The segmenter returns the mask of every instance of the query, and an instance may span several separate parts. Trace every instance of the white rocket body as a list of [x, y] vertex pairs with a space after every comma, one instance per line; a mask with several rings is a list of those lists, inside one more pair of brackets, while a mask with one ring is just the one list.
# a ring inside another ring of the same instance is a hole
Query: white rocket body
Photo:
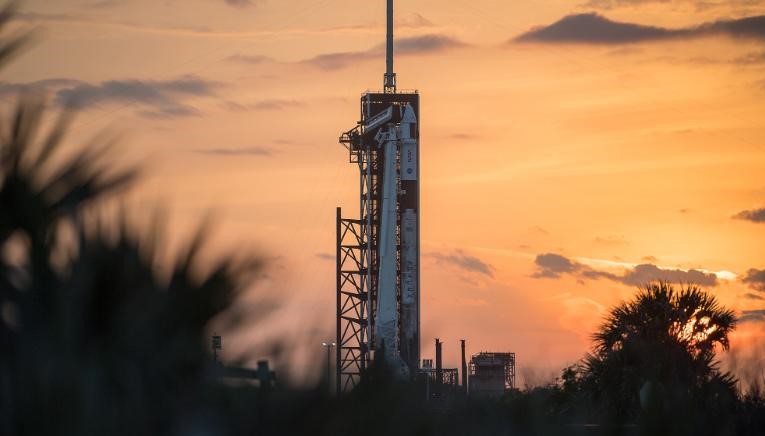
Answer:
[[379, 269], [375, 345], [378, 352], [383, 351], [386, 362], [400, 378], [407, 378], [409, 373], [408, 367], [401, 357], [399, 346], [399, 320], [397, 286], [397, 246], [396, 229], [397, 221], [398, 191], [397, 148], [397, 130], [394, 126], [390, 125], [377, 133], [376, 139], [383, 154], [384, 163], [381, 214], [379, 241]]
[[417, 133], [418, 129], [415, 111], [411, 105], [405, 105], [403, 111], [399, 131], [401, 178], [401, 190], [399, 202], [401, 217], [401, 299], [400, 303], [401, 321], [400, 341], [403, 355], [405, 360], [416, 367], [419, 360], [419, 210], [418, 152]]

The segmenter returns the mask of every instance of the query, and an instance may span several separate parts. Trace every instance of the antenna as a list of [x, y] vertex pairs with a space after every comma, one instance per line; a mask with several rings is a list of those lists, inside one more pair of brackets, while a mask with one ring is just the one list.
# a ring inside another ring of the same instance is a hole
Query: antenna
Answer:
[[386, 52], [386, 72], [384, 78], [384, 93], [396, 93], [396, 75], [393, 71], [393, 28], [394, 24], [393, 13], [393, 0], [387, 0], [387, 29]]

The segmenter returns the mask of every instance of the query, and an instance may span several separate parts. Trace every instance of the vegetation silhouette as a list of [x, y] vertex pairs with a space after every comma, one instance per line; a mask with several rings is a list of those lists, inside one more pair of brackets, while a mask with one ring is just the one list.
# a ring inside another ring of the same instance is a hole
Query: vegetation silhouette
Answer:
[[623, 303], [611, 310], [600, 330], [593, 335], [595, 351], [585, 357], [581, 365], [570, 369], [563, 374], [564, 387], [570, 391], [578, 391], [599, 408], [598, 412], [607, 422], [624, 423], [638, 423], [649, 432], [662, 429], [677, 434], [719, 434], [724, 429], [732, 426], [736, 400], [736, 380], [731, 374], [720, 371], [714, 359], [716, 347], [727, 350], [729, 346], [728, 334], [735, 328], [736, 320], [733, 312], [720, 306], [715, 297], [691, 284], [677, 289], [668, 282], [655, 282], [644, 287], [632, 301]]
[[[230, 310], [238, 295], [256, 279], [265, 266], [257, 257], [224, 257], [201, 269], [207, 227], [201, 227], [163, 274], [158, 266], [164, 231], [160, 217], [146, 228], [122, 218], [110, 222], [98, 214], [99, 207], [132, 185], [138, 176], [136, 169], [117, 169], [104, 162], [112, 143], [101, 137], [68, 159], [61, 153], [62, 141], [73, 114], [65, 109], [48, 131], [44, 131], [45, 99], [22, 93], [10, 118], [0, 120], [0, 435], [335, 435], [472, 435], [717, 434], [765, 435], [765, 396], [759, 381], [745, 394], [738, 393], [732, 375], [720, 371], [715, 361], [715, 349], [729, 347], [728, 335], [735, 326], [735, 317], [709, 294], [692, 285], [676, 290], [668, 283], [651, 283], [631, 301], [616, 307], [594, 337], [594, 351], [577, 364], [564, 369], [560, 378], [550, 385], [513, 391], [498, 399], [455, 397], [440, 401], [427, 401], [423, 386], [396, 382], [382, 365], [372, 365], [355, 391], [336, 397], [326, 394], [326, 386], [262, 389], [255, 384], [225, 383], [208, 352], [210, 320]], [[0, 68], [29, 40], [29, 33], [18, 33], [0, 40]], [[15, 2], [0, 11], [0, 30], [5, 29], [15, 9]]]
[[[5, 435], [172, 434], [203, 430], [210, 427], [215, 412], [205, 404], [220, 389], [207, 352], [206, 328], [213, 317], [223, 312], [258, 273], [262, 263], [256, 258], [223, 258], [211, 267], [201, 268], [200, 255], [208, 228], [202, 226], [164, 275], [160, 273], [161, 220], [143, 230], [129, 224], [126, 218], [111, 223], [98, 216], [98, 205], [130, 186], [137, 176], [135, 169], [117, 170], [103, 162], [114, 143], [101, 137], [67, 159], [60, 150], [73, 113], [64, 109], [49, 131], [43, 132], [45, 99], [23, 91], [9, 120], [0, 121], [0, 344], [0, 433]], [[0, 43], [0, 66], [17, 52], [29, 36], [24, 34]], [[0, 28], [8, 24], [15, 7], [15, 2], [0, 11]]]

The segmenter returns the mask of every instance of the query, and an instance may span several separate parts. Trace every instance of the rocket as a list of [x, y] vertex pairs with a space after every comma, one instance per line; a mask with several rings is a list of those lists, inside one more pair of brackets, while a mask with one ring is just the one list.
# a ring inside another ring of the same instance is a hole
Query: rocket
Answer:
[[[417, 371], [419, 359], [419, 265], [418, 165], [417, 122], [415, 112], [410, 104], [397, 107], [400, 112], [398, 125], [391, 123], [377, 131], [375, 139], [383, 157], [382, 198], [378, 252], [379, 262], [379, 285], [377, 297], [375, 348], [384, 355], [386, 362], [402, 379]], [[397, 244], [400, 243], [400, 259], [397, 255]], [[396, 228], [400, 221], [400, 230], [397, 235]]]
[[399, 202], [401, 217], [401, 259], [400, 264], [401, 272], [400, 309], [401, 315], [400, 342], [402, 359], [407, 362], [412, 370], [417, 369], [419, 362], [419, 305], [420, 301], [419, 252], [419, 182], [418, 178], [419, 168], [418, 125], [415, 112], [411, 105], [405, 105], [403, 111], [399, 131], [401, 179]]
[[[396, 84], [396, 75], [393, 70], [393, 0], [387, 0], [386, 68], [383, 92], [365, 92], [361, 98], [361, 119], [355, 127], [341, 135], [340, 140], [350, 152], [350, 162], [359, 165], [360, 219], [356, 221], [338, 219], [338, 298], [337, 309], [338, 379], [353, 384], [366, 368], [367, 359], [383, 360], [399, 379], [405, 380], [417, 376], [420, 359], [420, 212], [419, 161], [420, 97], [418, 91], [398, 91]], [[348, 221], [359, 228], [351, 233], [358, 239], [358, 245], [342, 246], [341, 226]], [[341, 255], [354, 246], [359, 250], [358, 256]], [[350, 269], [342, 270], [346, 263]], [[348, 274], [356, 274], [350, 280]]]

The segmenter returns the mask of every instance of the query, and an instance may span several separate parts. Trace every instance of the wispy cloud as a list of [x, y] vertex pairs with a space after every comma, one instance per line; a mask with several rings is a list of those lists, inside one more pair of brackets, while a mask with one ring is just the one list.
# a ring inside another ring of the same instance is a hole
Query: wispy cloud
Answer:
[[757, 65], [765, 63], [765, 51], [760, 52], [754, 52], [748, 53], [742, 56], [736, 58], [731, 62], [740, 65]]
[[162, 106], [155, 109], [140, 110], [136, 113], [144, 118], [157, 119], [168, 119], [182, 117], [200, 116], [202, 112], [193, 107], [184, 105], [173, 105], [171, 106]]
[[589, 0], [579, 6], [586, 8], [607, 9], [605, 10], [626, 6], [633, 6], [641, 4], [656, 3], [667, 3], [669, 0]]
[[[394, 49], [398, 55], [418, 55], [438, 52], [468, 46], [465, 43], [453, 38], [447, 36], [434, 34], [405, 38], [401, 38], [396, 40]], [[383, 55], [385, 48], [381, 44], [366, 51], [344, 52], [328, 53], [319, 55], [302, 62], [326, 70], [334, 70], [344, 68], [354, 63], [360, 62], [371, 59], [378, 59]]]
[[5, 96], [16, 95], [20, 92], [24, 92], [47, 93], [66, 88], [74, 87], [83, 84], [81, 81], [72, 79], [62, 78], [53, 78], [27, 83], [20, 83], [0, 82], [0, 96]]
[[748, 210], [742, 211], [734, 215], [733, 218], [736, 219], [750, 221], [756, 223], [765, 223], [765, 208], [760, 208], [758, 209]]
[[226, 61], [233, 62], [251, 64], [262, 64], [267, 62], [271, 62], [274, 60], [268, 56], [258, 55], [234, 54], [226, 58]]
[[559, 278], [564, 275], [571, 275], [581, 279], [590, 279], [594, 280], [605, 279], [614, 281], [633, 286], [640, 286], [654, 280], [663, 280], [675, 283], [693, 283], [705, 286], [716, 286], [719, 282], [716, 274], [693, 269], [687, 270], [672, 268], [661, 268], [652, 264], [640, 264], [630, 268], [624, 268], [623, 272], [619, 274], [608, 271], [597, 269], [555, 253], [539, 254], [535, 260], [536, 270], [531, 277], [538, 278]]
[[472, 133], [460, 132], [456, 132], [458, 133], [452, 133], [447, 136], [448, 138], [456, 140], [475, 140], [479, 138], [480, 138], [480, 136], [476, 134]]
[[765, 16], [754, 16], [731, 20], [723, 20], [705, 23], [697, 26], [673, 29], [649, 25], [615, 21], [594, 13], [586, 13], [567, 16], [552, 24], [533, 29], [516, 37], [514, 42], [555, 43], [603, 44], [619, 44], [678, 39], [684, 39], [711, 36], [722, 36], [765, 40]]
[[251, 103], [240, 103], [232, 101], [227, 101], [222, 105], [227, 109], [233, 111], [255, 111], [259, 110], [264, 111], [276, 111], [303, 106], [301, 102], [295, 100], [277, 99], [267, 99]]
[[397, 40], [395, 44], [395, 50], [398, 55], [416, 55], [443, 51], [456, 48], [465, 47], [467, 44], [450, 37], [442, 35], [431, 34], [422, 36], [403, 38]]
[[765, 292], [765, 269], [760, 270], [755, 268], [750, 268], [741, 280], [751, 288], [757, 291], [761, 292]]
[[608, 246], [618, 246], [629, 245], [623, 235], [610, 235], [602, 237], [599, 236], [594, 238], [594, 242], [601, 245]]
[[104, 0], [100, 1], [94, 1], [86, 4], [82, 7], [89, 9], [109, 9], [124, 4], [124, 1], [114, 0]]
[[446, 254], [434, 252], [427, 255], [440, 263], [448, 264], [469, 272], [479, 273], [493, 278], [495, 268], [491, 265], [475, 256], [470, 255], [465, 253], [461, 250], [455, 250], [454, 252]]
[[745, 10], [753, 6], [762, 6], [764, 2], [761, 0], [588, 0], [578, 6], [587, 9], [609, 10], [620, 8], [633, 8], [640, 7], [644, 5], [659, 5], [657, 4], [671, 5], [673, 9], [677, 9], [678, 5], [684, 5], [697, 12], [721, 8], [729, 9], [732, 6], [742, 10]]
[[548, 236], [550, 235], [549, 231], [548, 231], [540, 226], [536, 225], [529, 228], [529, 230], [533, 233]]
[[198, 114], [198, 110], [183, 103], [183, 99], [190, 97], [209, 96], [214, 95], [214, 89], [220, 84], [192, 76], [186, 76], [174, 80], [158, 81], [132, 79], [107, 81], [96, 84], [80, 82], [72, 86], [62, 88], [56, 91], [54, 100], [57, 104], [78, 109], [84, 109], [97, 105], [118, 103], [127, 104], [137, 104], [145, 107], [137, 113], [146, 116], [178, 117]]
[[250, 0], [224, 0], [226, 4], [236, 7], [245, 7], [252, 6], [256, 4], [256, 1]]
[[401, 28], [416, 28], [433, 27], [435, 24], [430, 20], [426, 18], [422, 15], [418, 13], [412, 13], [408, 15], [401, 16], [395, 17], [395, 27], [400, 29]]
[[244, 156], [248, 155], [257, 156], [270, 156], [274, 154], [274, 150], [268, 147], [254, 146], [253, 147], [239, 148], [211, 148], [194, 150], [196, 153], [212, 155], [227, 156]]
[[742, 311], [742, 315], [738, 318], [740, 322], [758, 322], [765, 321], [765, 309], [761, 309], [759, 310], [746, 310]]

